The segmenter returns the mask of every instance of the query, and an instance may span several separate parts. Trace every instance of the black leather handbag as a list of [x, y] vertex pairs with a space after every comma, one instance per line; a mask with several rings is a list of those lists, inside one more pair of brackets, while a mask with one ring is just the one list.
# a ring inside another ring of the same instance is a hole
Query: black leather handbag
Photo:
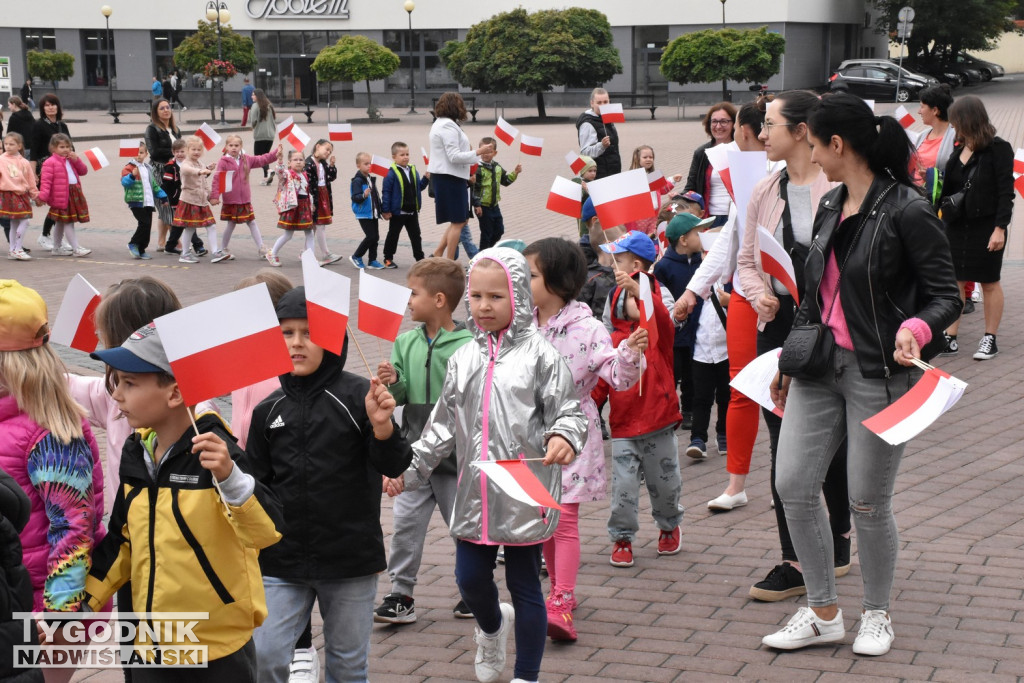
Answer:
[[939, 205], [939, 217], [945, 224], [949, 225], [957, 222], [965, 217], [966, 205], [966, 196], [972, 185], [972, 178], [978, 167], [977, 163], [971, 170], [966, 179], [963, 187], [959, 192], [942, 198]]

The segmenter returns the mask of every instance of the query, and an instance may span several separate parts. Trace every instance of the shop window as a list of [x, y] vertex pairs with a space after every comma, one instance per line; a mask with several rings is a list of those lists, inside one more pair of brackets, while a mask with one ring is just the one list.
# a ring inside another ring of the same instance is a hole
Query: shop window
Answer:
[[[108, 45], [106, 29], [86, 30], [81, 31], [85, 81], [86, 86], [105, 87], [111, 84], [111, 79], [116, 86], [116, 53], [112, 30], [110, 34], [110, 41]], [[109, 58], [109, 73], [108, 70], [108, 56]]]
[[34, 50], [56, 50], [56, 43], [55, 30], [51, 28], [49, 29], [23, 29], [23, 43], [25, 51]]

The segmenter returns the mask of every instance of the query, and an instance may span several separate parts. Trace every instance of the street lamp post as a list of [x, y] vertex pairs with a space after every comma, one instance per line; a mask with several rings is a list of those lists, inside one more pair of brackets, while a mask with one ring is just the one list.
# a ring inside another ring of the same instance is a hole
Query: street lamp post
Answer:
[[411, 114], [417, 114], [415, 107], [415, 74], [414, 61], [413, 38], [411, 15], [415, 8], [415, 2], [411, 0], [404, 1], [404, 10], [408, 13], [409, 31], [410, 88], [410, 110], [406, 113]]
[[[723, 78], [722, 83], [722, 97], [723, 101], [729, 101], [727, 86], [727, 79]], [[724, 30], [726, 26], [725, 6], [727, 0], [720, 0], [722, 7], [722, 29]]]
[[[218, 3], [212, 0], [207, 3], [206, 10], [206, 18], [211, 22], [216, 21], [218, 56], [219, 61], [223, 60], [222, 50], [221, 25], [230, 21], [230, 14], [226, 2], [222, 1]], [[225, 103], [224, 80], [221, 76], [220, 89], [220, 123], [226, 126], [225, 113]], [[211, 112], [213, 108], [212, 101], [213, 94], [211, 90]]]
[[108, 88], [109, 111], [114, 112], [113, 101], [112, 78], [112, 71], [111, 66], [112, 62], [111, 55], [112, 44], [109, 23], [109, 19], [112, 14], [112, 8], [108, 5], [101, 6], [101, 12], [105, 18], [106, 26], [106, 65]]

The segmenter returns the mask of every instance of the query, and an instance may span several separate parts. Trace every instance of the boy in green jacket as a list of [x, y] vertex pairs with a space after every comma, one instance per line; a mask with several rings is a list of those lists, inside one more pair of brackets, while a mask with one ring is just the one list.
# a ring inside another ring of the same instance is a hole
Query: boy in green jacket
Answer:
[[[448, 259], [434, 257], [418, 261], [408, 272], [408, 285], [412, 291], [409, 304], [411, 318], [422, 325], [399, 336], [393, 346], [391, 362], [383, 361], [378, 365], [378, 377], [388, 388], [399, 405], [404, 405], [402, 434], [410, 442], [417, 440], [443, 388], [448, 360], [457, 349], [472, 339], [472, 335], [461, 322], [455, 323], [451, 315], [462, 298], [465, 287], [465, 272], [459, 264]], [[394, 531], [391, 542], [388, 571], [392, 584], [391, 591], [375, 611], [374, 622], [404, 624], [416, 621], [412, 594], [421, 562], [425, 539], [434, 506], [438, 506], [447, 524], [453, 511], [457, 484], [457, 468], [454, 452], [433, 471], [425, 486], [397, 497], [393, 507]], [[403, 480], [384, 477], [384, 489], [392, 498], [403, 491]], [[472, 618], [472, 614], [461, 600], [453, 611], [457, 618]]]

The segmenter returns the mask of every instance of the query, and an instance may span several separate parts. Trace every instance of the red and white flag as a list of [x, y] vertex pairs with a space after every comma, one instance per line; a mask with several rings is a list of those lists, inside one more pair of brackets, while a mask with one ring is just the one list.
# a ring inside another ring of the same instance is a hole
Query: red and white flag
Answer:
[[948, 410], [961, 398], [967, 386], [964, 382], [935, 367], [926, 371], [918, 382], [903, 396], [877, 414], [863, 421], [863, 425], [891, 445], [898, 445], [906, 442], [923, 431]]
[[520, 139], [521, 144], [520, 149], [521, 153], [533, 156], [541, 156], [544, 142], [544, 138], [533, 137], [523, 134]]
[[310, 340], [315, 344], [337, 355], [341, 355], [349, 318], [351, 281], [348, 277], [321, 267], [312, 250], [306, 250], [301, 256], [304, 288], [306, 296]]
[[490, 460], [488, 461], [474, 461], [469, 464], [480, 469], [482, 478], [485, 475], [490, 478], [498, 489], [512, 498], [528, 505], [563, 510], [529, 467], [529, 463], [522, 460]]
[[[722, 181], [734, 202], [735, 202], [735, 194], [731, 178], [729, 158], [729, 145], [723, 144], [719, 144], [706, 149], [705, 152], [713, 169], [717, 171]], [[709, 197], [705, 197], [705, 201], [709, 201]]]
[[66, 290], [55, 321], [50, 332], [50, 341], [89, 353], [97, 348], [98, 340], [94, 317], [94, 312], [100, 302], [100, 293], [80, 274], [76, 274], [69, 284]]
[[[783, 411], [777, 407], [771, 397], [771, 387], [778, 370], [778, 362], [781, 348], [776, 348], [758, 356], [741, 369], [731, 381], [730, 386], [739, 392], [779, 417], [783, 417]], [[715, 297], [715, 292], [710, 295]]]
[[278, 124], [277, 123], [276, 129], [277, 135], [279, 140], [284, 140], [291, 129], [295, 125], [294, 122], [293, 116], [289, 116]]
[[656, 192], [660, 195], [666, 192], [673, 187], [673, 184], [665, 177], [661, 171], [655, 170], [647, 174], [648, 185], [651, 191]]
[[329, 123], [328, 126], [329, 140], [333, 142], [342, 141], [353, 141], [353, 136], [351, 124], [345, 123]]
[[600, 105], [600, 115], [603, 123], [624, 123], [625, 121], [623, 107], [621, 103], [611, 103]]
[[372, 155], [370, 172], [381, 177], [387, 176], [391, 163], [385, 158], [374, 154]]
[[423, 160], [424, 166], [427, 167], [429, 166], [429, 156], [425, 148], [421, 147], [421, 153]]
[[203, 122], [195, 133], [202, 141], [206, 151], [210, 151], [220, 143], [222, 139], [220, 135], [207, 123]]
[[783, 245], [776, 240], [774, 236], [762, 226], [758, 226], [757, 229], [762, 269], [766, 273], [781, 282], [793, 298], [795, 302], [799, 305], [798, 289], [794, 267], [791, 256], [787, 253]]
[[1024, 175], [1021, 175], [1016, 178], [1014, 182], [1014, 186], [1018, 193], [1024, 198]]
[[905, 129], [910, 127], [915, 124], [915, 119], [903, 105], [899, 105], [894, 111], [893, 115]]
[[1013, 172], [1020, 174], [1024, 174], [1024, 148], [1018, 148], [1015, 153], [1014, 159]]
[[658, 245], [661, 252], [667, 251], [670, 247], [670, 243], [667, 237], [667, 229], [668, 221], [663, 221], [658, 224], [656, 233], [658, 240]]
[[517, 129], [507, 122], [503, 117], [499, 117], [494, 132], [495, 136], [507, 145], [511, 146], [515, 138], [519, 133], [518, 129]]
[[221, 171], [216, 174], [215, 182], [217, 183], [218, 192], [220, 195], [233, 191], [233, 177], [236, 171]]
[[135, 158], [138, 156], [142, 140], [138, 139], [121, 139], [119, 146], [119, 157], [124, 158]]
[[560, 176], [556, 176], [548, 197], [546, 206], [548, 210], [574, 218], [579, 219], [581, 215], [582, 201], [582, 185]]
[[285, 138], [296, 150], [301, 151], [310, 143], [310, 136], [303, 131], [297, 124], [293, 124], [285, 136]]
[[652, 204], [646, 171], [642, 169], [635, 169], [588, 182], [588, 191], [603, 229], [609, 229], [636, 220], [655, 216], [657, 212]]
[[654, 309], [655, 305], [651, 282], [652, 276], [646, 273], [638, 272], [639, 296], [637, 300], [639, 311], [639, 327], [648, 330], [648, 347], [656, 347], [658, 342], [658, 329]]
[[477, 172], [479, 168], [479, 164], [472, 164], [469, 171], [471, 178], [476, 176]]
[[98, 146], [87, 150], [83, 154], [93, 171], [97, 171], [108, 166], [109, 162], [107, 158]]
[[411, 290], [404, 286], [368, 274], [364, 270], [360, 271], [358, 313], [358, 329], [368, 334], [394, 342], [396, 338], [411, 296]]
[[580, 155], [575, 152], [571, 151], [565, 155], [565, 161], [569, 166], [574, 175], [578, 175], [586, 165], [586, 163]]
[[187, 405], [192, 405], [291, 371], [293, 366], [266, 284], [260, 284], [216, 297], [159, 317], [154, 321], [172, 370]]

